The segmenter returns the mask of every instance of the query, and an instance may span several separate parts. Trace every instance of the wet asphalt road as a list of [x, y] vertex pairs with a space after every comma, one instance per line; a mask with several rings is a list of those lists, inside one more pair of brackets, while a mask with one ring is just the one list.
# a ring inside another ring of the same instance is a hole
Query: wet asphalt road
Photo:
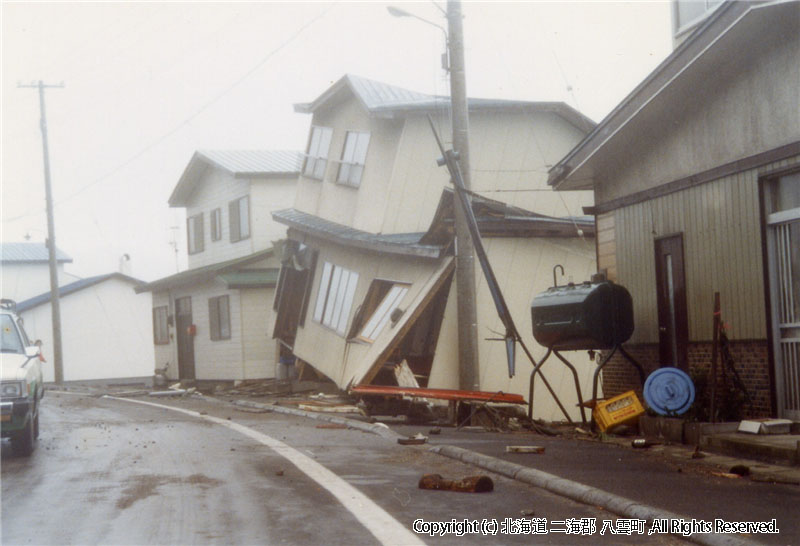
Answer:
[[[380, 437], [359, 431], [320, 428], [317, 421], [269, 413], [247, 413], [205, 401], [148, 399], [153, 402], [189, 409], [246, 427], [292, 447], [285, 451], [267, 446], [226, 426], [172, 411], [114, 400], [49, 392], [44, 400], [41, 413], [42, 431], [37, 450], [29, 459], [14, 457], [6, 441], [2, 447], [2, 544], [397, 544], [406, 542], [409, 536], [430, 544], [635, 543], [675, 544], [679, 540], [665, 535], [599, 535], [604, 519], [617, 523], [613, 515], [495, 475], [493, 493], [475, 494], [420, 490], [416, 487], [421, 474], [434, 472], [453, 479], [484, 472], [416, 448], [399, 446]], [[494, 522], [538, 518], [546, 521], [551, 533], [535, 535], [504, 534], [433, 537], [423, 534], [392, 534], [391, 529], [411, 530], [415, 520], [438, 522], [455, 519]], [[363, 524], [376, 519], [367, 502], [337, 500], [325, 479], [315, 481], [289, 460], [297, 452], [324, 466], [368, 498], [392, 519], [380, 537]], [[585, 529], [594, 519], [596, 532], [585, 536], [558, 532], [569, 517]]]

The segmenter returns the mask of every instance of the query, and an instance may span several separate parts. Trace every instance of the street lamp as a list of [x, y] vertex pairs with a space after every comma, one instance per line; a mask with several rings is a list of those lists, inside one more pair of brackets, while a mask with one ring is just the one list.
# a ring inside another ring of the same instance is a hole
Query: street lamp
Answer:
[[449, 71], [448, 52], [448, 43], [449, 45], [447, 30], [440, 25], [414, 14], [394, 6], [387, 6], [387, 9], [390, 14], [395, 17], [411, 17], [437, 28], [442, 31], [445, 42], [445, 50], [441, 57], [442, 70]]
[[[479, 390], [480, 385], [478, 364], [476, 288], [475, 281], [474, 248], [466, 215], [467, 211], [455, 205], [454, 210], [456, 261], [455, 271], [457, 292], [459, 386], [462, 390]], [[448, 30], [435, 23], [395, 7], [387, 7], [391, 15], [397, 17], [411, 17], [438, 28], [444, 33], [446, 47], [442, 59], [444, 68], [450, 78], [451, 119], [454, 151], [458, 154], [464, 189], [471, 189], [470, 176], [468, 123], [468, 108], [465, 78], [462, 18], [460, 0], [448, 0], [447, 9]], [[468, 208], [470, 199], [466, 197]]]

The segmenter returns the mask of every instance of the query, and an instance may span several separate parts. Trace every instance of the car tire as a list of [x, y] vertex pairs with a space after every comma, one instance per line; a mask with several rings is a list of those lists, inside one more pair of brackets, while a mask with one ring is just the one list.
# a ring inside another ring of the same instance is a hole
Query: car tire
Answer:
[[38, 441], [40, 428], [39, 427], [39, 417], [38, 410], [34, 418], [34, 422], [33, 426], [34, 430], [34, 439]]
[[12, 440], [12, 449], [16, 455], [26, 457], [31, 455], [35, 446], [35, 432], [34, 419], [29, 419], [24, 428], [18, 432]]

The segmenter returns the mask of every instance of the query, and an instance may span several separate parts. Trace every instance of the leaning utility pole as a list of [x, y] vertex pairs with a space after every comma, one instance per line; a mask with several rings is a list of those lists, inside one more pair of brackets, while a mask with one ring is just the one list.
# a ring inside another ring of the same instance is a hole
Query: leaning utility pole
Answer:
[[38, 88], [39, 92], [41, 120], [40, 125], [42, 136], [44, 163], [45, 186], [48, 228], [48, 237], [47, 244], [49, 256], [49, 269], [50, 277], [54, 366], [55, 382], [60, 385], [64, 380], [62, 350], [59, 289], [58, 284], [53, 203], [51, 186], [46, 118], [44, 95], [45, 88], [64, 88], [63, 82], [58, 85], [46, 85], [40, 79], [37, 84], [25, 85], [18, 84], [18, 88]]
[[[465, 214], [461, 207], [454, 203], [456, 242], [456, 269], [459, 367], [459, 385], [462, 390], [479, 390], [479, 379], [474, 249]], [[448, 0], [447, 5], [448, 32], [449, 36], [450, 76], [453, 141], [454, 150], [458, 155], [464, 185], [467, 190], [471, 189], [470, 180], [468, 109], [466, 89], [462, 17], [460, 0]]]

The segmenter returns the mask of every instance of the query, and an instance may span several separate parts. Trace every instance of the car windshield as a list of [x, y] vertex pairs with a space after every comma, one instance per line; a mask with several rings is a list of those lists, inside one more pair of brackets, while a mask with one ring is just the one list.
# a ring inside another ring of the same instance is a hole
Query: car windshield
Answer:
[[21, 339], [13, 319], [11, 315], [5, 314], [0, 314], [0, 350], [4, 353], [24, 353], [24, 347]]

